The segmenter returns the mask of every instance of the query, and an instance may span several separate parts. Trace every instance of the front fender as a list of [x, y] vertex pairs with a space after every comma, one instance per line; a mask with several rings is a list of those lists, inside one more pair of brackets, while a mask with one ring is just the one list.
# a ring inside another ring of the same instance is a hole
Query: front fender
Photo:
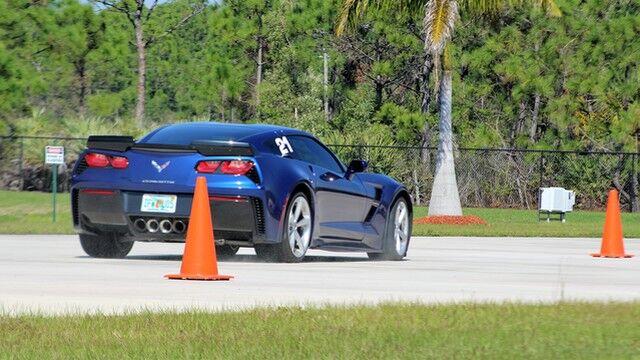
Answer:
[[381, 189], [380, 194], [378, 199], [379, 205], [376, 212], [370, 221], [370, 224], [378, 235], [377, 237], [367, 240], [369, 246], [374, 249], [382, 249], [384, 235], [386, 232], [387, 221], [393, 203], [398, 196], [406, 196], [411, 213], [413, 210], [410, 196], [404, 185], [389, 177], [384, 175], [371, 173], [362, 173], [357, 175], [364, 185]]

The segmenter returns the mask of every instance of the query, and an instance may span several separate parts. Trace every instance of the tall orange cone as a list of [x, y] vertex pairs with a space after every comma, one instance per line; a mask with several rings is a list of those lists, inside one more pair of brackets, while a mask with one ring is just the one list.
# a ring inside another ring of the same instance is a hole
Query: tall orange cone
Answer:
[[176, 274], [164, 275], [169, 279], [200, 280], [229, 280], [234, 276], [219, 275], [215, 250], [212, 220], [206, 180], [203, 176], [197, 178], [186, 239], [186, 243], [181, 266], [180, 273]]
[[623, 236], [619, 203], [618, 190], [611, 189], [608, 194], [608, 199], [603, 234], [601, 249], [600, 253], [590, 255], [594, 257], [621, 258], [629, 258], [634, 256], [624, 252]]

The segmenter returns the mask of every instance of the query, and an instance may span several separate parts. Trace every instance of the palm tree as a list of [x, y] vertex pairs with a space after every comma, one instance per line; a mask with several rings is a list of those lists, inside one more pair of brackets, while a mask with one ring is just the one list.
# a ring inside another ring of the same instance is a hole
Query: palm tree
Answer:
[[[452, 107], [452, 65], [449, 55], [448, 42], [451, 37], [459, 15], [459, 6], [462, 11], [481, 16], [494, 16], [509, 7], [524, 3], [544, 8], [549, 16], [559, 16], [560, 12], [554, 0], [343, 0], [336, 30], [338, 37], [345, 31], [349, 24], [355, 24], [371, 7], [375, 10], [392, 11], [411, 14], [424, 11], [424, 24], [425, 58], [424, 69], [434, 69], [438, 82], [439, 129], [438, 153], [428, 215], [462, 215], [455, 172], [451, 105]], [[423, 112], [428, 106], [428, 99], [423, 99]], [[428, 74], [422, 74], [427, 80], [424, 85], [428, 84]]]

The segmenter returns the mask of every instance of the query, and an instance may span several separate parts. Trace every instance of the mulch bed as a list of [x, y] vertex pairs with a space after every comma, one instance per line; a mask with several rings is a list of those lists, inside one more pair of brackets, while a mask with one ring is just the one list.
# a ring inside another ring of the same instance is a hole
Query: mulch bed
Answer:
[[488, 225], [484, 220], [477, 216], [468, 215], [466, 216], [428, 216], [420, 218], [414, 220], [413, 224], [428, 224], [451, 225]]

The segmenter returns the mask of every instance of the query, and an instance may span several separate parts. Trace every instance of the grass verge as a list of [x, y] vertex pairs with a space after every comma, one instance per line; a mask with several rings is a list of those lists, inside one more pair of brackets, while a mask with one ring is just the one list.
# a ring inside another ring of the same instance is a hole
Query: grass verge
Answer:
[[617, 359], [637, 357], [640, 353], [640, 303], [563, 303], [554, 305], [445, 305], [435, 306], [390, 304], [373, 307], [303, 309], [293, 308], [261, 309], [242, 312], [163, 314], [146, 313], [123, 316], [88, 316], [44, 317], [40, 316], [0, 317], [0, 358], [243, 358], [260, 359], [267, 358], [290, 359], [322, 358], [417, 359], [464, 359]]
[[[426, 224], [413, 226], [413, 236], [504, 236], [527, 237], [601, 237], [605, 215], [605, 212], [576, 211], [568, 214], [566, 224], [558, 221], [538, 221], [537, 210], [498, 209], [466, 208], [462, 210], [465, 215], [476, 215], [486, 221], [488, 225], [436, 225]], [[626, 238], [640, 238], [640, 213], [622, 213], [623, 231]], [[423, 207], [415, 208], [414, 218], [426, 216], [427, 209]]]
[[70, 209], [70, 193], [64, 193], [58, 194], [56, 198], [57, 205], [56, 218], [56, 222], [52, 223], [52, 197], [51, 193], [33, 192], [0, 191], [0, 233], [7, 234], [72, 234], [73, 230]]
[[[604, 212], [578, 211], [568, 214], [567, 223], [537, 221], [537, 210], [491, 209], [467, 208], [463, 210], [466, 215], [477, 215], [486, 221], [489, 225], [415, 225], [413, 229], [413, 236], [516, 236], [529, 237], [533, 236], [550, 237], [600, 237], [604, 220]], [[70, 199], [68, 193], [58, 194], [57, 222], [53, 224], [51, 219], [52, 203], [51, 194], [35, 192], [20, 192], [0, 191], [0, 233], [9, 234], [73, 234], [70, 210]], [[640, 238], [640, 213], [623, 213], [623, 230], [626, 237]], [[427, 211], [426, 207], [416, 207], [414, 217], [426, 216]]]

